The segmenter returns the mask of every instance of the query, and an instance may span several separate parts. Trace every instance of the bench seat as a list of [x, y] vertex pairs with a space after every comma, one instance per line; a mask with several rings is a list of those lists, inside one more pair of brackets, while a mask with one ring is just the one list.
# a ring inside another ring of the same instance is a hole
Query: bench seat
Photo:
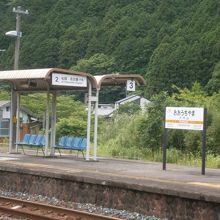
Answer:
[[29, 134], [25, 134], [23, 140], [14, 144], [21, 146], [24, 154], [25, 154], [24, 147], [24, 146], [35, 147], [37, 150], [37, 156], [38, 154], [38, 150], [39, 148], [42, 149], [43, 154], [45, 155], [44, 152], [45, 140], [45, 136], [43, 135]]
[[58, 144], [54, 146], [54, 149], [59, 151], [60, 157], [61, 155], [61, 149], [64, 150], [74, 150], [78, 151], [77, 154], [77, 159], [78, 157], [78, 153], [81, 152], [83, 156], [84, 160], [85, 159], [84, 152], [86, 150], [87, 146], [87, 139], [83, 137], [75, 137], [71, 136], [71, 137], [66, 136], [62, 136], [59, 140]]

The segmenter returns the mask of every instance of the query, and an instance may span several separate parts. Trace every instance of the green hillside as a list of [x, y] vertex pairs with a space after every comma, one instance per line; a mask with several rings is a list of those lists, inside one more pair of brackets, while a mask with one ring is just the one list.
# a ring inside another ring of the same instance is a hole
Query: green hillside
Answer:
[[9, 69], [13, 68], [14, 39], [10, 39], [3, 34], [8, 31], [15, 29], [15, 15], [12, 11], [13, 7], [20, 5], [25, 9], [29, 10], [30, 14], [22, 17], [22, 28], [23, 35], [21, 45], [20, 68], [34, 68], [55, 67], [83, 69], [86, 65], [90, 73], [128, 72], [141, 73], [147, 80], [146, 94], [148, 97], [162, 90], [172, 92], [172, 84], [182, 87], [191, 87], [196, 80], [210, 92], [219, 90], [220, 85], [219, 81], [220, 75], [218, 70], [220, 65], [220, 2], [216, 0], [128, 0], [23, 0], [0, 0], [0, 49], [6, 49], [5, 53], [0, 54], [0, 69]]

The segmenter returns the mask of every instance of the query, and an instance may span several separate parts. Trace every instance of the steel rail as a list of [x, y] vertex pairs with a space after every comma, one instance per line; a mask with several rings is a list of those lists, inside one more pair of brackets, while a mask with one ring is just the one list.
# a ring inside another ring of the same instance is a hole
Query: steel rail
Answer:
[[3, 213], [9, 214], [14, 216], [19, 217], [28, 218], [34, 220], [40, 220], [38, 219], [45, 220], [55, 220], [55, 218], [53, 217], [46, 216], [38, 214], [25, 212], [20, 210], [16, 210], [9, 208], [0, 206], [0, 212]]
[[[16, 216], [29, 218], [35, 220], [55, 220], [55, 219], [59, 220], [63, 218], [63, 220], [65, 216], [72, 217], [76, 217], [88, 220], [119, 220], [121, 219], [109, 216], [105, 216], [97, 214], [85, 212], [86, 211], [72, 210], [67, 208], [63, 208], [50, 205], [27, 201], [12, 198], [4, 197], [0, 197], [0, 208], [0, 212], [14, 215]], [[44, 213], [40, 214], [36, 213], [33, 213], [37, 211], [48, 211], [48, 216]], [[23, 209], [27, 209], [32, 207], [32, 212], [31, 210], [27, 211], [21, 210]], [[15, 205], [19, 207], [15, 209], [12, 208], [16, 206], [10, 207], [8, 206]], [[53, 217], [49, 216], [49, 215], [53, 214], [57, 215], [57, 217]], [[1, 203], [4, 202], [3, 206]], [[34, 207], [35, 209], [34, 211], [33, 209]]]

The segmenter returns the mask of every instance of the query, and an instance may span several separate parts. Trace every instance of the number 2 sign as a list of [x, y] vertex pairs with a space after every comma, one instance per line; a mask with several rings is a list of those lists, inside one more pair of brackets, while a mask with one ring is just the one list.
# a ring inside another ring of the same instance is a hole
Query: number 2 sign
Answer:
[[127, 80], [127, 91], [135, 91], [135, 81], [133, 80]]

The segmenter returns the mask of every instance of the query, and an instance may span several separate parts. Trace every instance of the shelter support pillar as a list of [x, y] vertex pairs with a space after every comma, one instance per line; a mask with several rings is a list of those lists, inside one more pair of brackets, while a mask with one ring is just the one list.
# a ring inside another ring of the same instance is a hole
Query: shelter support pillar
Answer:
[[13, 151], [13, 146], [15, 142], [16, 138], [16, 125], [15, 127], [16, 123], [16, 102], [17, 102], [16, 100], [17, 96], [16, 98], [16, 93], [13, 88], [13, 87], [12, 85], [11, 92], [11, 98], [10, 115], [10, 121], [9, 142], [9, 153], [12, 153]]
[[49, 109], [50, 111], [49, 105], [50, 107], [50, 94], [48, 90], [47, 94], [46, 107], [45, 125], [45, 156], [48, 156], [49, 142], [49, 111], [50, 113]]
[[98, 130], [98, 111], [99, 95], [99, 90], [97, 90], [96, 93], [95, 109], [95, 113], [94, 126], [94, 147], [93, 158], [96, 162], [97, 158], [97, 138], [98, 134], [97, 136]]
[[87, 145], [86, 156], [86, 160], [89, 160], [90, 148], [90, 139], [91, 123], [91, 98], [92, 92], [91, 83], [92, 82], [88, 81], [88, 105], [87, 120]]
[[16, 153], [18, 153], [18, 146], [17, 144], [20, 140], [20, 94], [21, 93], [17, 92], [17, 103], [16, 116], [16, 120], [17, 118], [16, 123]]
[[53, 92], [52, 95], [52, 108], [51, 123], [51, 153], [50, 151], [51, 156], [54, 156], [55, 152], [54, 148], [52, 147], [55, 146], [56, 134], [56, 100], [57, 96], [56, 92]]

